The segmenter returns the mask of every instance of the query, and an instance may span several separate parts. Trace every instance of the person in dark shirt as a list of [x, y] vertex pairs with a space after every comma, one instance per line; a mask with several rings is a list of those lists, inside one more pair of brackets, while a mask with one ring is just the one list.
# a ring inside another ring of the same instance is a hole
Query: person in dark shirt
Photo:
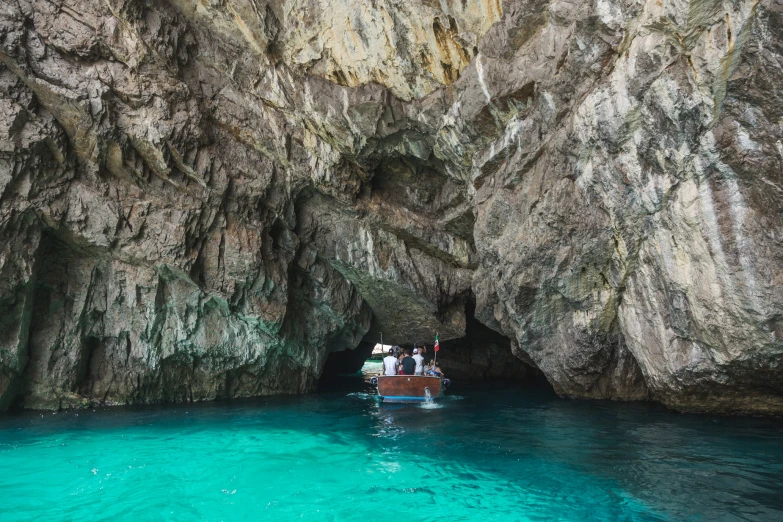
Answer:
[[404, 375], [414, 375], [415, 371], [416, 364], [416, 360], [411, 356], [411, 352], [408, 348], [405, 351], [405, 356], [402, 361], [402, 367]]

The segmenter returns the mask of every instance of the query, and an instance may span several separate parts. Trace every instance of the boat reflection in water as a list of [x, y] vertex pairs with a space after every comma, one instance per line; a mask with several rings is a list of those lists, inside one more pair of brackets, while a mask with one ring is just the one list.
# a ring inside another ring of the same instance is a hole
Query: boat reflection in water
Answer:
[[387, 403], [412, 403], [438, 399], [443, 396], [443, 392], [449, 384], [449, 379], [443, 379], [438, 376], [400, 375], [389, 376], [384, 375], [371, 378], [371, 383], [377, 386], [380, 400]]

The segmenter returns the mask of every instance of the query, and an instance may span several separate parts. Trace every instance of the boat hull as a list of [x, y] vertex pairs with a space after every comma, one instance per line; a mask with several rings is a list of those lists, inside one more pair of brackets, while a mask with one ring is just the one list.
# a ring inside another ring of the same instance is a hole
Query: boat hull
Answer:
[[395, 376], [381, 376], [377, 377], [377, 383], [378, 391], [381, 401], [386, 402], [404, 403], [409, 402], [422, 402], [428, 400], [427, 390], [429, 390], [429, 397], [433, 399], [440, 397], [443, 389], [443, 384], [440, 377], [430, 376], [397, 375]]

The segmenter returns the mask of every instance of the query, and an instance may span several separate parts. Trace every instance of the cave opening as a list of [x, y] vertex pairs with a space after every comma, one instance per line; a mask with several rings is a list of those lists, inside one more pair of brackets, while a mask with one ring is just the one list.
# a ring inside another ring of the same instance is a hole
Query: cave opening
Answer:
[[[476, 303], [472, 295], [465, 300], [465, 337], [441, 341], [437, 361], [446, 376], [459, 386], [464, 384], [472, 386], [496, 383], [517, 385], [527, 388], [534, 388], [554, 393], [552, 386], [540, 370], [528, 364], [513, 354], [510, 339], [480, 322], [475, 316]], [[367, 387], [364, 380], [382, 369], [381, 361], [383, 356], [378, 353], [381, 345], [368, 339], [369, 334], [353, 349], [331, 352], [328, 356], [319, 381], [319, 390], [332, 390], [350, 387], [352, 383], [363, 390]], [[426, 347], [425, 361], [430, 362], [434, 356], [433, 339], [426, 342], [414, 341], [399, 345], [403, 348]]]

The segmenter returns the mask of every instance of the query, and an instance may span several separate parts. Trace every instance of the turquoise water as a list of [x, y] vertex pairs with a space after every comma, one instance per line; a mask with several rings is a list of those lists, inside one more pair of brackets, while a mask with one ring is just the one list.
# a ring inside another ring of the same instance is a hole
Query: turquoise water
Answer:
[[561, 400], [546, 392], [510, 387], [466, 387], [455, 384], [446, 400], [430, 408], [422, 405], [377, 405], [360, 378], [353, 378], [349, 387], [307, 396], [196, 405], [51, 413], [24, 413], [0, 418], [0, 520], [445, 520], [783, 520], [783, 433], [780, 420], [679, 415], [651, 405]]

